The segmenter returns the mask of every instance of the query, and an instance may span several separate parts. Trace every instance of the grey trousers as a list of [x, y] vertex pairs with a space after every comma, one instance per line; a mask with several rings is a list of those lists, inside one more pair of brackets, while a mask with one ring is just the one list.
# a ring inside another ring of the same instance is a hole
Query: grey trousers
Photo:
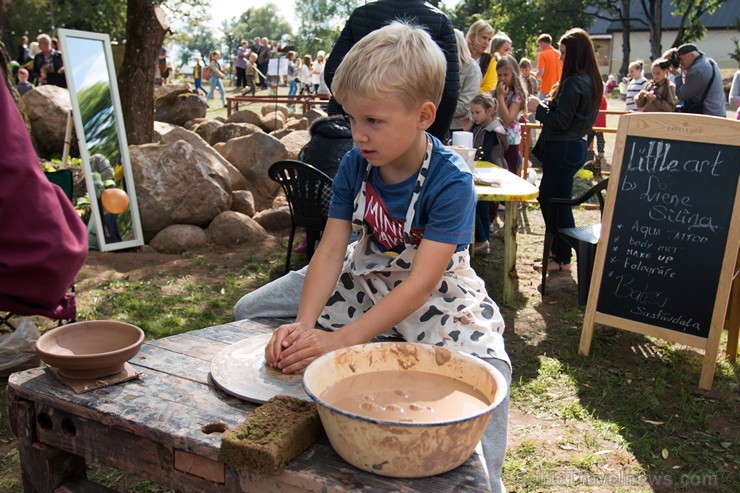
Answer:
[[[291, 271], [284, 276], [242, 297], [235, 306], [235, 320], [259, 318], [293, 318], [297, 315], [307, 267], [297, 271]], [[505, 399], [493, 412], [481, 441], [484, 461], [487, 468], [490, 482], [489, 489], [495, 493], [502, 493], [506, 491], [501, 477], [506, 447], [510, 398], [508, 394]], [[494, 358], [483, 359], [501, 372], [510, 387], [511, 379], [511, 369], [506, 361]]]

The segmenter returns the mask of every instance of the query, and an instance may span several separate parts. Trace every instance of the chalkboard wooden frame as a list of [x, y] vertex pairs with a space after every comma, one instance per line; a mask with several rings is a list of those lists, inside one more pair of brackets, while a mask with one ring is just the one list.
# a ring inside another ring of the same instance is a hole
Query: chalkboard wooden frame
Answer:
[[[598, 311], [599, 299], [612, 232], [613, 220], [620, 190], [628, 139], [641, 137], [678, 144], [683, 143], [712, 144], [722, 148], [731, 148], [733, 154], [740, 146], [740, 122], [716, 117], [670, 113], [638, 113], [620, 117], [602, 225], [601, 240], [598, 245], [578, 353], [588, 356], [593, 335], [594, 324], [598, 323], [703, 349], [705, 354], [698, 387], [707, 390], [711, 389], [722, 330], [725, 321], [740, 243], [740, 178], [737, 183], [733, 204], [718, 198], [717, 207], [732, 207], [714, 301], [707, 337], [689, 334], [677, 330]], [[737, 327], [730, 327], [730, 340], [737, 339]], [[626, 202], [620, 206], [634, 205]], [[733, 310], [740, 309], [734, 305]]]

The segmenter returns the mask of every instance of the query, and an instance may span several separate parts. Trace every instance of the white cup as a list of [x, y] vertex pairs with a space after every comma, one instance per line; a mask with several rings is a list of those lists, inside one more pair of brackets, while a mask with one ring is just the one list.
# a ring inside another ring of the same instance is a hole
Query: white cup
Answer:
[[473, 132], [457, 131], [452, 133], [452, 145], [456, 147], [473, 148]]

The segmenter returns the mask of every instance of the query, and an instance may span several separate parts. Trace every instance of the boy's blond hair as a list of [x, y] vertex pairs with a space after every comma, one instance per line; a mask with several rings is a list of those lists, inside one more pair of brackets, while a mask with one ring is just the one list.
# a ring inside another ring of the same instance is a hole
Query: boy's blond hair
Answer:
[[389, 98], [401, 104], [406, 108], [413, 109], [430, 100], [437, 107], [441, 99], [446, 75], [446, 60], [442, 51], [427, 32], [421, 28], [397, 21], [367, 35], [353, 46], [336, 70], [331, 89], [334, 96], [340, 104], [348, 99], [355, 97], [376, 99]]
[[531, 69], [532, 67], [531, 61], [528, 58], [524, 57], [519, 61], [519, 65], [520, 69], [524, 69], [527, 68]]

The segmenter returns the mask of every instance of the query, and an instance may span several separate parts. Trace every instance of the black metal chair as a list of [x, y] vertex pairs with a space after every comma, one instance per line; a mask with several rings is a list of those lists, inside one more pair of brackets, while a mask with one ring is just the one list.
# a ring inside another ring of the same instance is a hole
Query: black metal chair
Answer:
[[309, 260], [313, 254], [315, 248], [315, 244], [320, 238], [326, 224], [329, 205], [332, 197], [332, 179], [323, 172], [304, 162], [292, 160], [283, 160], [275, 163], [267, 170], [271, 179], [280, 184], [288, 200], [291, 218], [291, 229], [288, 242], [285, 273], [289, 272], [293, 244], [295, 233], [297, 227], [305, 228], [307, 236], [307, 247], [306, 254]]
[[548, 272], [547, 268], [554, 239], [558, 237], [573, 247], [576, 253], [578, 284], [578, 299], [579, 305], [585, 305], [588, 297], [597, 244], [600, 237], [601, 223], [584, 226], [580, 226], [569, 228], [560, 228], [557, 224], [557, 213], [559, 207], [574, 207], [584, 203], [593, 197], [597, 199], [602, 215], [608, 179], [604, 179], [595, 185], [585, 193], [579, 197], [571, 199], [557, 198], [552, 199], [545, 220], [546, 229], [542, 265], [542, 273], [541, 292], [544, 297]]

